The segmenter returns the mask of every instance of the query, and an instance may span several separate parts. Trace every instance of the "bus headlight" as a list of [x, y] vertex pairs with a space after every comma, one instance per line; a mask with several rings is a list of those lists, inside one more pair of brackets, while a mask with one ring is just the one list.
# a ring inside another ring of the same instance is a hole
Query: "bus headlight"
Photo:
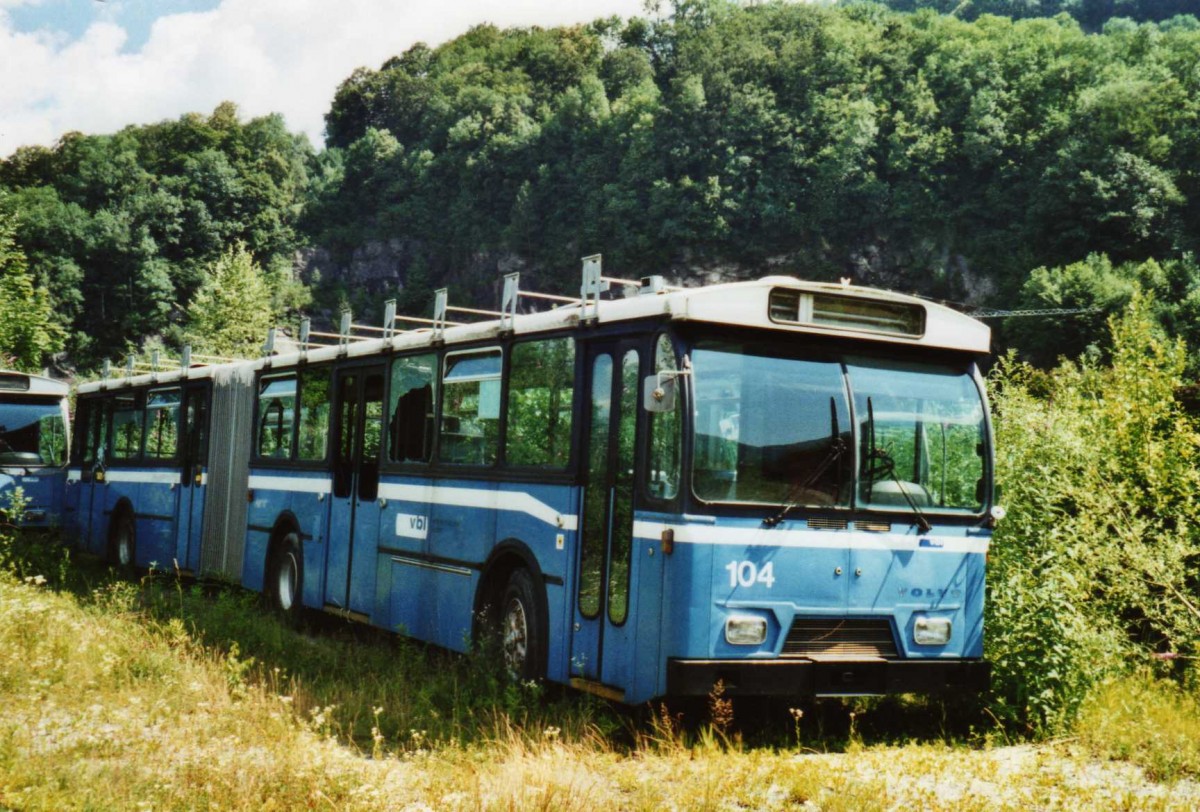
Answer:
[[950, 618], [920, 616], [915, 619], [913, 630], [913, 641], [918, 645], [935, 646], [947, 644], [951, 638], [952, 624]]
[[725, 640], [732, 645], [760, 645], [765, 641], [767, 626], [765, 618], [746, 616], [733, 616], [726, 619], [725, 630]]

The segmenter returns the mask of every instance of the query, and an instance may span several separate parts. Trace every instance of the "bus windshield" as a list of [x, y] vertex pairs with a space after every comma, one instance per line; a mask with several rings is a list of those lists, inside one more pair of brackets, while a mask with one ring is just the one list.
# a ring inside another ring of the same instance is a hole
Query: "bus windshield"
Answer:
[[62, 465], [65, 460], [66, 440], [62, 410], [57, 400], [40, 401], [27, 399], [17, 400], [0, 399], [0, 466]]
[[985, 428], [983, 399], [967, 368], [916, 362], [901, 363], [861, 357], [802, 358], [784, 354], [765, 345], [701, 341], [693, 352], [695, 411], [693, 486], [697, 498], [709, 502], [842, 508], [855, 507], [888, 511], [977, 513], [983, 509]]

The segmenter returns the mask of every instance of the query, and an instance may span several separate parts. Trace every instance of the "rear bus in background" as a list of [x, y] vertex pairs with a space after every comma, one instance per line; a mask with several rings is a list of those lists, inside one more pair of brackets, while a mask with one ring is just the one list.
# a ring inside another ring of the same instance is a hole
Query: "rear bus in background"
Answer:
[[[67, 474], [66, 505], [69, 524], [79, 546], [122, 567], [154, 568], [188, 574], [238, 572], [241, 561], [229, 561], [228, 549], [241, 550], [245, 509], [245, 439], [240, 436], [238, 419], [247, 427], [252, 366], [241, 363], [218, 366], [201, 366], [169, 372], [88, 383], [78, 387], [74, 442]], [[210, 430], [214, 424], [223, 433], [210, 447]], [[210, 465], [210, 453], [220, 453], [216, 466]]]
[[0, 513], [9, 508], [13, 492], [20, 488], [25, 502], [24, 516], [16, 518], [18, 524], [33, 527], [55, 526], [61, 521], [64, 468], [68, 451], [68, 387], [66, 383], [36, 375], [0, 370]]
[[[630, 704], [671, 695], [704, 695], [719, 681], [729, 695], [817, 696], [983, 689], [989, 676], [983, 653], [984, 566], [992, 527], [992, 438], [978, 362], [990, 349], [987, 326], [939, 305], [900, 294], [781, 278], [675, 290], [650, 277], [634, 296], [601, 300], [598, 263], [586, 265], [582, 298], [546, 312], [518, 314], [515, 276], [496, 320], [458, 325], [447, 322], [444, 298], [428, 330], [396, 331], [389, 316], [379, 337], [357, 341], [344, 326], [338, 343], [228, 366], [81, 387], [77, 494], [90, 498], [88, 544], [143, 565], [177, 559], [192, 571], [220, 573], [264, 594], [286, 616], [319, 609], [461, 651], [486, 632], [497, 635], [509, 670], [522, 678], [545, 678]], [[196, 431], [187, 417], [190, 391], [218, 393], [229, 403], [197, 412]], [[219, 475], [224, 495], [215, 509], [210, 489]]]

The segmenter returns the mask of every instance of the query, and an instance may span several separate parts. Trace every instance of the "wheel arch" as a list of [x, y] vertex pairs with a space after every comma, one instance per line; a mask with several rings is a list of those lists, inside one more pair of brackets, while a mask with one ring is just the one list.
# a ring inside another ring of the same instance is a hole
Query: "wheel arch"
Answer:
[[[280, 512], [276, 518], [271, 531], [264, 561], [264, 574], [268, 569], [282, 540], [288, 533], [294, 531], [304, 539], [299, 520], [291, 510], [285, 510]], [[303, 550], [303, 543], [300, 548]]]
[[474, 597], [472, 632], [473, 640], [479, 640], [484, 620], [490, 612], [498, 609], [498, 604], [513, 570], [523, 568], [528, 570], [533, 579], [537, 608], [543, 620], [539, 643], [544, 656], [548, 649], [550, 618], [544, 576], [536, 557], [526, 543], [517, 538], [507, 538], [495, 546], [483, 566], [481, 578]]
[[123, 516], [128, 515], [133, 521], [134, 536], [136, 540], [136, 512], [130, 499], [126, 496], [122, 496], [118, 500], [109, 513], [109, 518], [106, 536], [106, 541], [110, 545], [114, 542], [116, 530], [118, 523]]

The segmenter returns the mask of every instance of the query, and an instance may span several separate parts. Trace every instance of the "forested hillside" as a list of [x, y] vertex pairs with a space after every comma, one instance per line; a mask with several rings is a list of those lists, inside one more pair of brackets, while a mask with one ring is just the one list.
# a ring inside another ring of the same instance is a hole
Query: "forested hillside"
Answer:
[[928, 9], [972, 21], [985, 14], [1016, 18], [1051, 17], [1064, 12], [1077, 20], [1089, 31], [1098, 31], [1113, 18], [1138, 22], [1157, 22], [1169, 20], [1180, 15], [1194, 15], [1200, 13], [1200, 2], [1196, 0], [879, 0], [890, 8], [899, 11], [915, 11]]
[[[0, 163], [0, 216], [10, 217], [34, 278], [48, 288], [68, 337], [68, 359], [84, 367], [155, 336], [176, 345], [187, 332], [189, 301], [223, 252], [239, 240], [267, 281], [277, 319], [305, 303], [291, 272], [315, 289], [318, 316], [348, 302], [362, 318], [376, 319], [383, 298], [400, 294], [402, 309], [425, 308], [429, 288], [449, 283], [456, 296], [489, 305], [498, 272], [519, 268], [541, 289], [572, 289], [581, 254], [604, 253], [606, 268], [626, 277], [655, 271], [688, 282], [778, 272], [819, 279], [845, 278], [980, 305], [1099, 306], [1102, 312], [1073, 324], [1064, 351], [1079, 351], [1103, 333], [1103, 319], [1140, 287], [1159, 293], [1162, 322], [1188, 336], [1200, 307], [1200, 270], [1193, 259], [1200, 233], [1200, 25], [1188, 15], [1140, 24], [1105, 14], [1155, 20], [1192, 9], [1192, 3], [1106, 2], [892, 2], [897, 8], [934, 7], [913, 14], [877, 4], [734, 3], [723, 0], [678, 0], [660, 14], [559, 29], [498, 29], [484, 24], [435, 49], [419, 44], [377, 68], [360, 68], [340, 86], [327, 114], [327, 146], [317, 153], [273, 116], [242, 123], [232, 107], [105, 136], [70, 134], [52, 149], [26, 148]], [[989, 14], [1059, 13], [1076, 15], [1016, 20]]]

